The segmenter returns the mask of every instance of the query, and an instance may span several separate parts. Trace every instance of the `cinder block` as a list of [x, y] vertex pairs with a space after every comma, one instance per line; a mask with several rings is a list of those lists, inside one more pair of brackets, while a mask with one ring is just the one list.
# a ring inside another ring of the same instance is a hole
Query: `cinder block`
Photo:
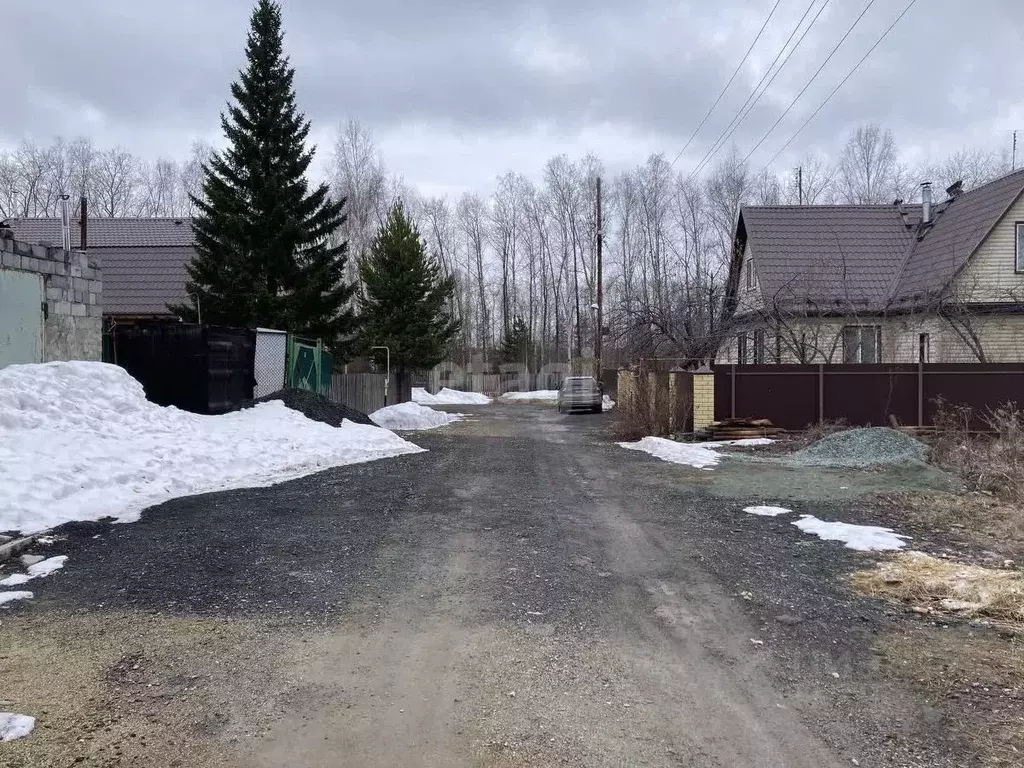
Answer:
[[70, 280], [72, 279], [62, 274], [55, 274], [49, 278], [48, 277], [47, 283], [49, 286], [62, 288], [63, 289], [69, 289], [71, 285]]
[[101, 318], [102, 316], [102, 306], [99, 304], [92, 304], [87, 307], [87, 313], [90, 317]]
[[91, 305], [95, 305], [97, 302], [97, 295], [91, 292], [87, 294], [87, 304]]
[[75, 289], [71, 293], [71, 297], [73, 302], [80, 304], [85, 304], [85, 295], [83, 291]]
[[90, 281], [96, 278], [96, 271], [88, 266], [84, 266], [82, 269], [82, 278]]
[[79, 303], [71, 304], [71, 315], [75, 317], [82, 317], [87, 316], [87, 305]]
[[92, 280], [88, 289], [92, 292], [98, 294], [102, 294], [103, 284], [101, 280]]
[[72, 304], [67, 301], [54, 303], [50, 308], [51, 314], [66, 316], [72, 314]]
[[71, 264], [69, 271], [70, 276], [75, 277], [82, 277], [82, 269], [80, 265]]
[[58, 302], [66, 299], [67, 298], [65, 290], [59, 287], [47, 286], [45, 294], [47, 301]]
[[3, 252], [0, 258], [0, 263], [4, 267], [16, 269], [21, 269], [21, 256], [15, 253], [7, 252]]
[[49, 258], [48, 248], [44, 245], [36, 244], [31, 246], [31, 255], [36, 258], [45, 260]]

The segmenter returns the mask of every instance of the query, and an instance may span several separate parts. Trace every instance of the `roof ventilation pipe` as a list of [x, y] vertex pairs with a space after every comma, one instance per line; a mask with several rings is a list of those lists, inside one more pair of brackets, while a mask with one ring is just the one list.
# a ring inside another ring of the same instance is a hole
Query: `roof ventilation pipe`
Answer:
[[931, 182], [925, 182], [921, 183], [922, 211], [922, 224], [927, 225], [931, 223], [932, 217], [932, 201]]

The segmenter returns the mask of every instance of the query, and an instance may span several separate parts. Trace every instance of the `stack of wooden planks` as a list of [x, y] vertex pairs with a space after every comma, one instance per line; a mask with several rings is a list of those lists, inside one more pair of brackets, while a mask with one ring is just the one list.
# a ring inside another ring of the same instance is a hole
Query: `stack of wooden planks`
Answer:
[[771, 437], [777, 435], [784, 430], [774, 426], [770, 420], [764, 419], [752, 419], [734, 418], [715, 422], [707, 429], [713, 440], [730, 440], [761, 437]]

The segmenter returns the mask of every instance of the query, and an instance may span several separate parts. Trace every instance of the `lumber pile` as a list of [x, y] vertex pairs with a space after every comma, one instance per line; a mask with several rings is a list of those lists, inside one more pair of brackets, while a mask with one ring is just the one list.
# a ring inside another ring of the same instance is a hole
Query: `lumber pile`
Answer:
[[763, 437], [771, 437], [777, 435], [783, 431], [780, 427], [775, 427], [769, 419], [731, 418], [712, 423], [707, 430], [713, 440], [730, 440]]

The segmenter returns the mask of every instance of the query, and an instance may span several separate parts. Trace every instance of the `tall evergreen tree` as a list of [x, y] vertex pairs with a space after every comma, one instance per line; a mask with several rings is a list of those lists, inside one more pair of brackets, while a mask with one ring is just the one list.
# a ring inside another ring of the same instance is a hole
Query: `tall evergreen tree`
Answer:
[[513, 319], [503, 338], [501, 350], [501, 357], [503, 363], [518, 363], [529, 365], [532, 354], [532, 342], [529, 328], [523, 318], [517, 315]]
[[296, 106], [293, 84], [294, 71], [284, 53], [280, 5], [270, 0], [259, 0], [252, 13], [246, 48], [247, 64], [231, 87], [233, 101], [220, 119], [229, 146], [203, 166], [203, 198], [192, 198], [197, 210], [193, 225], [197, 255], [188, 269], [191, 304], [170, 308], [186, 319], [242, 326], [267, 326], [322, 339], [344, 357], [356, 324], [350, 303], [355, 287], [344, 282], [347, 244], [331, 244], [331, 236], [344, 223], [343, 200], [331, 200], [326, 183], [311, 190], [305, 176], [315, 151], [304, 146], [311, 126]]
[[359, 272], [363, 285], [361, 301], [362, 340], [365, 347], [387, 345], [400, 384], [410, 369], [432, 367], [442, 361], [461, 325], [450, 311], [455, 291], [455, 279], [445, 275], [435, 260], [427, 254], [424, 244], [399, 202], [393, 206], [370, 246], [367, 256], [361, 260]]

